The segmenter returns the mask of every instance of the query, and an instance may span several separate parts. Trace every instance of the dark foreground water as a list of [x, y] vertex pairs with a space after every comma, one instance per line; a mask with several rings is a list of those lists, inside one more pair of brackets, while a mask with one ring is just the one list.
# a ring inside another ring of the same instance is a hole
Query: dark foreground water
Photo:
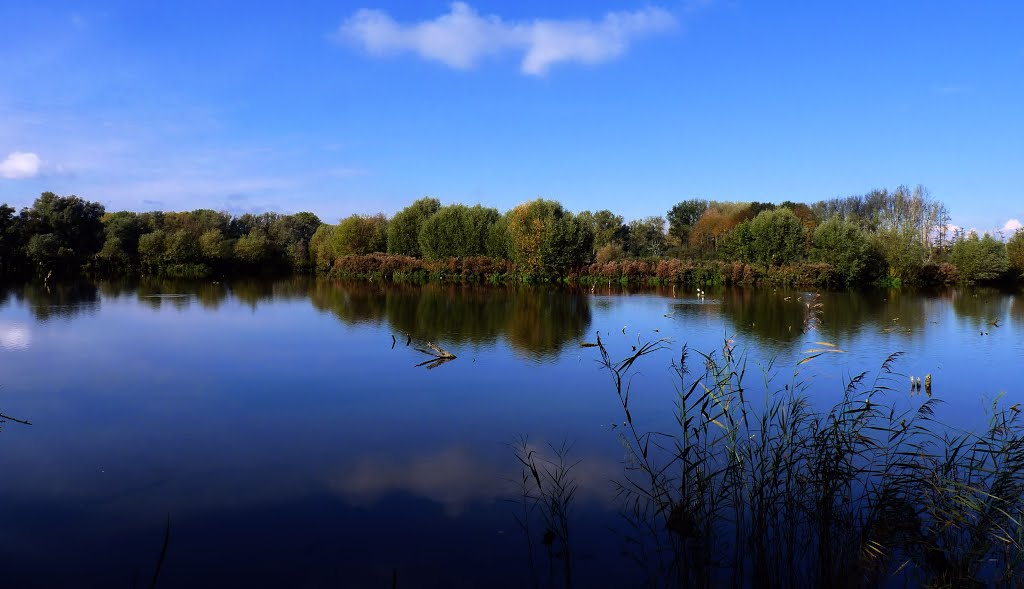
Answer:
[[[876, 370], [891, 352], [905, 352], [895, 367], [906, 374], [933, 374], [942, 419], [973, 428], [983, 421], [985, 404], [1004, 392], [1008, 403], [1024, 402], [1024, 295], [994, 291], [821, 293], [821, 327], [804, 334], [807, 292], [736, 289], [699, 294], [670, 289], [644, 292], [428, 286], [414, 287], [292, 280], [225, 284], [158, 282], [13, 286], [2, 290], [0, 302], [0, 412], [33, 424], [6, 422], [0, 435], [0, 584], [13, 587], [108, 587], [149, 586], [170, 520], [170, 538], [159, 587], [392, 587], [500, 587], [546, 586], [549, 563], [536, 529], [532, 566], [526, 538], [513, 516], [520, 468], [509, 445], [522, 435], [538, 450], [570, 441], [579, 491], [570, 518], [577, 586], [637, 586], [644, 576], [625, 556], [613, 483], [623, 475], [622, 451], [616, 440], [623, 414], [594, 348], [580, 347], [599, 331], [614, 357], [623, 357], [640, 341], [669, 337], [671, 349], [643, 359], [634, 384], [633, 418], [654, 428], [670, 426], [674, 392], [669, 364], [684, 343], [694, 350], [713, 351], [729, 338], [749, 356], [750, 371], [774, 358], [776, 370], [785, 379], [816, 340], [835, 344], [846, 353], [828, 354], [801, 368], [813, 379], [812, 400], [825, 408], [837, 399], [844, 380], [864, 370]], [[459, 356], [429, 371], [415, 347], [429, 339]]]

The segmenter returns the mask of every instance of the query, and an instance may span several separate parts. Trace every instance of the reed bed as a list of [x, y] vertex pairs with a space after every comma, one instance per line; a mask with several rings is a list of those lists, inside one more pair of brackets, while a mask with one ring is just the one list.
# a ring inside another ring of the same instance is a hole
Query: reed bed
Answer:
[[729, 341], [712, 353], [695, 354], [685, 347], [671, 365], [676, 383], [674, 431], [650, 431], [634, 420], [631, 410], [631, 377], [644, 358], [671, 346], [666, 339], [646, 343], [622, 360], [614, 360], [599, 340], [600, 362], [609, 375], [626, 420], [618, 435], [625, 452], [625, 471], [616, 485], [630, 531], [626, 540], [632, 557], [642, 565], [649, 586], [696, 587], [1019, 587], [1024, 586], [1024, 434], [1018, 408], [992, 403], [987, 427], [981, 432], [965, 432], [935, 420], [936, 397], [907, 396], [904, 378], [893, 371], [899, 354], [888, 357], [874, 377], [864, 373], [849, 378], [838, 402], [828, 410], [815, 410], [807, 398], [813, 378], [802, 376], [808, 362], [821, 355], [839, 351], [825, 342], [809, 351], [787, 383], [777, 384], [770, 363], [756, 376], [748, 372], [748, 359]]

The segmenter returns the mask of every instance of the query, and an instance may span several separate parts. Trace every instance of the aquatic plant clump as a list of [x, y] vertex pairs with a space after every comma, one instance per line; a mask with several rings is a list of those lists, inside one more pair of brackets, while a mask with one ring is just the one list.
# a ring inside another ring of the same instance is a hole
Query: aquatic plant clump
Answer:
[[685, 346], [672, 367], [677, 388], [674, 432], [646, 431], [631, 415], [631, 376], [640, 358], [668, 348], [667, 339], [644, 344], [623, 360], [615, 361], [599, 341], [601, 364], [610, 375], [626, 420], [618, 435], [625, 452], [625, 471], [617, 486], [631, 532], [628, 544], [634, 558], [644, 566], [651, 585], [761, 587], [872, 587], [898, 580], [902, 585], [935, 587], [1018, 586], [1024, 581], [1024, 430], [1017, 405], [1005, 408], [993, 401], [988, 426], [979, 433], [961, 431], [935, 421], [934, 410], [939, 400], [928, 395], [907, 397], [904, 378], [893, 372], [898, 353], [887, 358], [873, 379], [865, 372], [849, 378], [840, 400], [829, 411], [814, 410], [807, 398], [812, 379], [801, 374], [808, 362], [821, 355], [841, 351], [824, 341], [807, 353], [789, 382], [776, 386], [771, 363], [765, 368], [757, 386], [751, 386], [746, 357], [727, 340], [720, 351], [694, 356]]

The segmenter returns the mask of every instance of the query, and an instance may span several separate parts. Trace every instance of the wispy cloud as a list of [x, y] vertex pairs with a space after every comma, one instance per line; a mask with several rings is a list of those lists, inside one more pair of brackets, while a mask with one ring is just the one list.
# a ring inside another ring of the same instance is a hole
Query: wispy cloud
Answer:
[[0, 164], [0, 177], [7, 179], [23, 179], [32, 178], [38, 176], [41, 169], [42, 161], [37, 154], [29, 152], [24, 152], [16, 151], [9, 154]]
[[1024, 227], [1019, 219], [1009, 219], [1002, 228], [1003, 232], [1008, 235], [1012, 234], [1023, 227]]
[[337, 32], [337, 39], [355, 43], [373, 56], [387, 56], [411, 52], [425, 59], [438, 61], [456, 69], [472, 69], [483, 59], [508, 53], [523, 53], [520, 68], [524, 74], [543, 75], [554, 65], [566, 62], [593, 64], [607, 62], [623, 54], [634, 40], [672, 30], [676, 25], [676, 20], [668, 11], [653, 7], [635, 11], [607, 13], [601, 20], [557, 20], [507, 21], [496, 15], [481, 15], [466, 3], [453, 2], [449, 12], [434, 19], [406, 24], [398, 22], [384, 11], [366, 9], [359, 10], [342, 24]]

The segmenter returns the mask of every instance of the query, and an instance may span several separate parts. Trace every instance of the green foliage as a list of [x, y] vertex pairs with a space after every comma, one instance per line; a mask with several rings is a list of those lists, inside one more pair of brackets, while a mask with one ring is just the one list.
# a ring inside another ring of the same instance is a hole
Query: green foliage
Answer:
[[450, 205], [441, 208], [423, 223], [419, 237], [419, 243], [424, 259], [435, 260], [453, 257], [460, 258], [485, 255], [488, 249], [488, 240], [492, 226], [502, 217], [497, 210], [480, 206], [469, 207], [464, 205]]
[[1018, 229], [1009, 240], [1006, 246], [1008, 261], [1011, 269], [1016, 272], [1018, 276], [1024, 276], [1024, 229]]
[[690, 231], [692, 227], [701, 217], [708, 208], [709, 204], [707, 200], [699, 199], [690, 199], [678, 203], [671, 208], [667, 214], [667, 218], [669, 226], [668, 233], [680, 243], [684, 244], [689, 241]]
[[61, 241], [55, 233], [46, 233], [44, 234], [36, 234], [31, 237], [26, 247], [26, 251], [29, 258], [41, 268], [47, 268], [51, 267], [60, 260], [70, 258], [73, 252], [62, 246]]
[[880, 253], [883, 263], [883, 267], [887, 269], [886, 278], [893, 285], [916, 282], [920, 274], [928, 255], [928, 250], [921, 240], [919, 235], [913, 229], [886, 229], [873, 234], [871, 240], [873, 247]]
[[524, 276], [539, 279], [552, 279], [564, 276], [569, 269], [581, 266], [589, 261], [592, 251], [593, 235], [589, 227], [555, 201], [538, 199], [519, 205], [511, 211], [507, 216], [510, 258]]
[[310, 212], [300, 212], [293, 215], [280, 216], [271, 223], [268, 232], [270, 247], [275, 255], [280, 258], [293, 269], [306, 269], [309, 265], [309, 244], [312, 237], [322, 223], [316, 215]]
[[602, 264], [618, 261], [625, 257], [625, 252], [621, 244], [615, 243], [608, 243], [599, 247], [598, 247], [595, 253], [595, 263]]
[[733, 231], [729, 239], [730, 246], [739, 259], [746, 262], [772, 266], [788, 264], [798, 260], [803, 254], [805, 240], [803, 227], [797, 217], [788, 208], [762, 210], [754, 219], [740, 223]]
[[3, 203], [0, 207], [0, 271], [10, 272], [15, 270], [24, 263], [25, 255], [23, 246], [24, 240], [24, 226], [23, 219], [15, 215], [15, 209]]
[[382, 213], [375, 216], [353, 215], [341, 220], [332, 236], [332, 245], [335, 256], [358, 255], [386, 251], [387, 245], [387, 220]]
[[952, 262], [956, 267], [961, 280], [970, 283], [993, 281], [1002, 278], [1010, 268], [1006, 245], [1002, 242], [987, 234], [980, 239], [977, 234], [972, 232], [968, 237], [956, 241], [952, 247], [951, 256]]
[[104, 232], [106, 239], [116, 238], [125, 252], [136, 253], [138, 241], [142, 235], [154, 229], [151, 220], [145, 216], [129, 211], [121, 211], [113, 213], [107, 213], [101, 218], [104, 228]]
[[311, 238], [309, 246], [309, 253], [311, 262], [316, 270], [322, 271], [326, 271], [330, 269], [336, 257], [333, 246], [334, 234], [336, 231], [337, 227], [333, 225], [323, 224], [316, 230]]
[[193, 211], [187, 211], [163, 213], [159, 227], [171, 233], [181, 230], [187, 234], [198, 237], [210, 229], [220, 229], [222, 233], [227, 231], [231, 218], [229, 214], [209, 209], [197, 209]]
[[[337, 270], [340, 258], [388, 252], [398, 258], [445, 260], [445, 275], [470, 258], [486, 258], [497, 267], [510, 260], [518, 276], [527, 280], [576, 279], [576, 271], [595, 260], [607, 265], [631, 256], [645, 258], [673, 256], [685, 263], [719, 261], [728, 265], [729, 281], [749, 283], [767, 281], [857, 284], [879, 277], [892, 285], [921, 281], [933, 283], [955, 281], [957, 272], [945, 257], [953, 248], [945, 237], [949, 213], [920, 186], [912, 190], [902, 185], [893, 191], [876, 190], [862, 196], [818, 202], [813, 207], [800, 203], [722, 202], [691, 199], [674, 204], [665, 218], [649, 217], [624, 224], [622, 217], [608, 210], [571, 214], [556, 202], [541, 199], [523, 204], [503, 215], [491, 207], [455, 205], [444, 207], [434, 198], [419, 199], [388, 220], [382, 215], [354, 215], [327, 226], [314, 213], [233, 215], [208, 209], [179, 212], [104, 212], [103, 206], [73, 196], [63, 197], [47, 192], [18, 214], [12, 207], [0, 204], [0, 273], [88, 270], [113, 274], [125, 272], [178, 273], [249, 271], [256, 265], [265, 270]], [[996, 275], [1024, 276], [1024, 234], [1017, 232], [1003, 248], [1009, 273], [1002, 270], [1002, 255], [992, 240], [960, 245], [957, 252], [961, 278], [970, 281], [994, 280]], [[819, 228], [819, 219], [831, 219]]]
[[253, 266], [266, 262], [271, 252], [271, 242], [262, 231], [254, 231], [237, 239], [234, 246], [234, 252], [235, 256], [240, 262]]
[[146, 268], [151, 270], [158, 269], [162, 262], [163, 258], [165, 235], [164, 230], [157, 230], [140, 236], [138, 244], [138, 251], [142, 265]]
[[832, 266], [839, 282], [845, 285], [854, 285], [869, 273], [872, 256], [872, 248], [867, 238], [856, 223], [842, 220], [838, 215], [818, 226], [813, 233], [811, 255], [811, 260], [827, 263]]
[[491, 226], [486, 237], [486, 256], [500, 260], [509, 260], [509, 240], [507, 215], [499, 217]]
[[204, 232], [199, 239], [199, 249], [201, 257], [208, 262], [217, 262], [228, 258], [232, 249], [220, 229], [212, 228]]
[[596, 212], [584, 211], [578, 214], [579, 220], [589, 227], [594, 237], [593, 246], [595, 250], [610, 244], [618, 244], [621, 248], [626, 242], [629, 229], [624, 223], [623, 217], [615, 214], [608, 210], [601, 210]]
[[191, 264], [200, 261], [200, 254], [199, 243], [191, 229], [181, 228], [166, 233], [164, 244], [164, 263], [171, 264]]
[[628, 251], [631, 255], [639, 257], [658, 257], [664, 253], [666, 246], [664, 227], [665, 229], [665, 219], [658, 216], [650, 216], [645, 218], [631, 221], [628, 226]]
[[29, 237], [26, 246], [26, 253], [40, 270], [59, 268], [64, 269], [78, 269], [102, 248], [104, 241], [104, 228], [101, 219], [104, 214], [104, 207], [98, 203], [87, 201], [76, 196], [61, 197], [51, 192], [45, 192], [33, 202], [33, 206], [22, 213]]
[[414, 202], [394, 215], [388, 224], [387, 235], [387, 253], [391, 254], [418, 257], [422, 255], [420, 247], [420, 235], [423, 224], [440, 209], [440, 200], [433, 198], [425, 197]]

